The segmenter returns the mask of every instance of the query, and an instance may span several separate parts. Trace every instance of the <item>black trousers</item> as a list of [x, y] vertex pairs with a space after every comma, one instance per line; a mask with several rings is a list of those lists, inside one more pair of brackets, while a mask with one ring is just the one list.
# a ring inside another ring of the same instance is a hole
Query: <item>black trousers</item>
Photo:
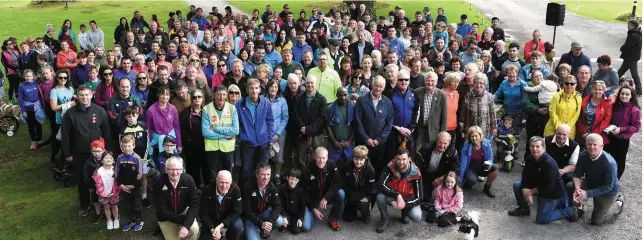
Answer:
[[[203, 182], [205, 186], [210, 182], [211, 176], [208, 167], [205, 151], [203, 147], [198, 148], [190, 148], [186, 146], [184, 153], [186, 160], [186, 171], [194, 180], [197, 187], [200, 187]], [[203, 178], [200, 177], [203, 175]]]
[[615, 160], [617, 164], [617, 174], [619, 181], [624, 172], [627, 155], [629, 148], [630, 143], [630, 139], [620, 139], [614, 137], [610, 134], [608, 136], [610, 144], [606, 145], [606, 150]]
[[137, 182], [134, 189], [133, 189], [128, 193], [124, 191], [120, 191], [121, 202], [129, 205], [130, 209], [127, 219], [130, 221], [136, 221], [142, 219], [142, 213], [143, 207], [142, 209], [141, 189], [140, 182]]
[[17, 75], [8, 75], [7, 77], [9, 81], [8, 96], [9, 100], [14, 100], [18, 92], [18, 88], [21, 82], [21, 77]]
[[427, 169], [423, 169], [422, 174], [423, 188], [423, 202], [425, 202], [434, 203], [431, 201], [434, 188], [433, 190], [432, 182], [437, 178], [442, 176], [437, 172], [428, 172]]
[[72, 160], [73, 165], [74, 175], [77, 181], [77, 188], [79, 204], [81, 208], [87, 208], [90, 203], [89, 199], [90, 195], [89, 189], [84, 180], [83, 168], [84, 164], [89, 157], [91, 153], [73, 153], [73, 162]]
[[527, 141], [525, 141], [526, 149], [524, 155], [525, 159], [530, 154], [529, 151], [529, 139], [534, 136], [539, 136], [543, 137], [544, 131], [547, 121], [544, 122], [534, 121], [527, 120], [526, 127]]
[[27, 125], [29, 134], [32, 141], [41, 141], [42, 139], [42, 126], [36, 119], [35, 112], [33, 111], [27, 111], [27, 116], [26, 121], [27, 119]]
[[626, 62], [623, 62], [618, 71], [619, 78], [621, 77], [629, 70], [631, 74], [634, 81], [636, 87], [636, 91], [637, 95], [640, 95], [642, 91], [641, 80], [641, 79], [638, 72], [638, 65], [637, 61], [630, 61]]
[[232, 171], [232, 163], [234, 159], [234, 151], [230, 152], [212, 151], [204, 151], [205, 159], [205, 164], [203, 168], [204, 180], [204, 185], [206, 185], [212, 181], [216, 180], [216, 177], [219, 171], [223, 170]]
[[51, 146], [51, 154], [50, 159], [53, 163], [60, 149], [61, 145], [60, 141], [56, 139], [56, 136], [60, 128], [60, 125], [56, 123], [55, 118], [55, 112], [51, 111], [50, 111], [46, 113], [48, 118], [49, 118], [51, 134], [49, 139]]
[[358, 216], [358, 211], [361, 218], [366, 218], [364, 217], [370, 216], [369, 202], [365, 202], [358, 201], [354, 202], [345, 202], [343, 217], [345, 221], [350, 222], [356, 220]]
[[[386, 143], [384, 142], [380, 142], [378, 146], [372, 147], [367, 147], [369, 151], [368, 154], [369, 160], [375, 171], [376, 176], [378, 179], [382, 172], [382, 171], [386, 165], [391, 159], [387, 159], [384, 157], [386, 149]], [[365, 143], [362, 144], [366, 145]]]

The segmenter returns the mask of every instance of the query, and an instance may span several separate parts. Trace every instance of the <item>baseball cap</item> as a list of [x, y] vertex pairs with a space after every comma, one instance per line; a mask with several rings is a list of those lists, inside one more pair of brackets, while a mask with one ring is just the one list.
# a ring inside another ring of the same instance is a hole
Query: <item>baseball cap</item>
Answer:
[[174, 136], [168, 135], [163, 139], [163, 144], [170, 143], [170, 142], [176, 144], [176, 138]]
[[581, 49], [585, 46], [580, 42], [576, 41], [572, 43], [571, 46], [574, 49]]

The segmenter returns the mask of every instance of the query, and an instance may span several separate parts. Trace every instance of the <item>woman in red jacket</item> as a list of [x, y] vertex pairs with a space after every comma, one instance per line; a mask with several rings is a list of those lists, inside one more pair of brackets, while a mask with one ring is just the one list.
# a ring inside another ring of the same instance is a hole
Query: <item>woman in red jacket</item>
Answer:
[[591, 88], [591, 95], [584, 97], [579, 118], [576, 125], [577, 125], [576, 140], [583, 149], [585, 148], [585, 138], [588, 134], [593, 133], [599, 134], [603, 138], [603, 142], [605, 145], [609, 144], [609, 139], [604, 131], [610, 124], [612, 113], [612, 102], [605, 97], [606, 85], [602, 80], [596, 80]]

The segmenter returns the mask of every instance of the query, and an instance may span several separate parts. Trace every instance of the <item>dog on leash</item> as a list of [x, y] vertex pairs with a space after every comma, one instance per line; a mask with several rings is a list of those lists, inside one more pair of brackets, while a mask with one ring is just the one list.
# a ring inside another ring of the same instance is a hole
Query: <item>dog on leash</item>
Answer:
[[13, 116], [17, 118], [18, 119], [20, 119], [20, 106], [18, 105], [14, 105], [6, 103], [4, 100], [0, 99], [0, 116]]
[[458, 232], [461, 236], [460, 239], [467, 240], [472, 240], [478, 237], [479, 233], [479, 220], [480, 216], [479, 212], [475, 211], [471, 211], [473, 212], [470, 212], [466, 215], [462, 217], [461, 221], [461, 225], [459, 227]]

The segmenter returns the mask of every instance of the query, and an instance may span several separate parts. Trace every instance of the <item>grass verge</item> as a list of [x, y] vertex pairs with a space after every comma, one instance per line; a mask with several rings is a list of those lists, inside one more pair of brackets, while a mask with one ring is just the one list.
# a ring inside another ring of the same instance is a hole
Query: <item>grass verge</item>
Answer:
[[[603, 0], [576, 0], [574, 1], [565, 1], [567, 11], [570, 11], [582, 16], [599, 20], [613, 22], [625, 22], [619, 18], [619, 16], [631, 13], [633, 1], [629, 0], [613, 0], [609, 1]], [[637, 16], [641, 16], [640, 11], [641, 5], [639, 0], [639, 4], [637, 7]], [[561, 3], [564, 1], [557, 1], [559, 0], [550, 2], [557, 2]]]

